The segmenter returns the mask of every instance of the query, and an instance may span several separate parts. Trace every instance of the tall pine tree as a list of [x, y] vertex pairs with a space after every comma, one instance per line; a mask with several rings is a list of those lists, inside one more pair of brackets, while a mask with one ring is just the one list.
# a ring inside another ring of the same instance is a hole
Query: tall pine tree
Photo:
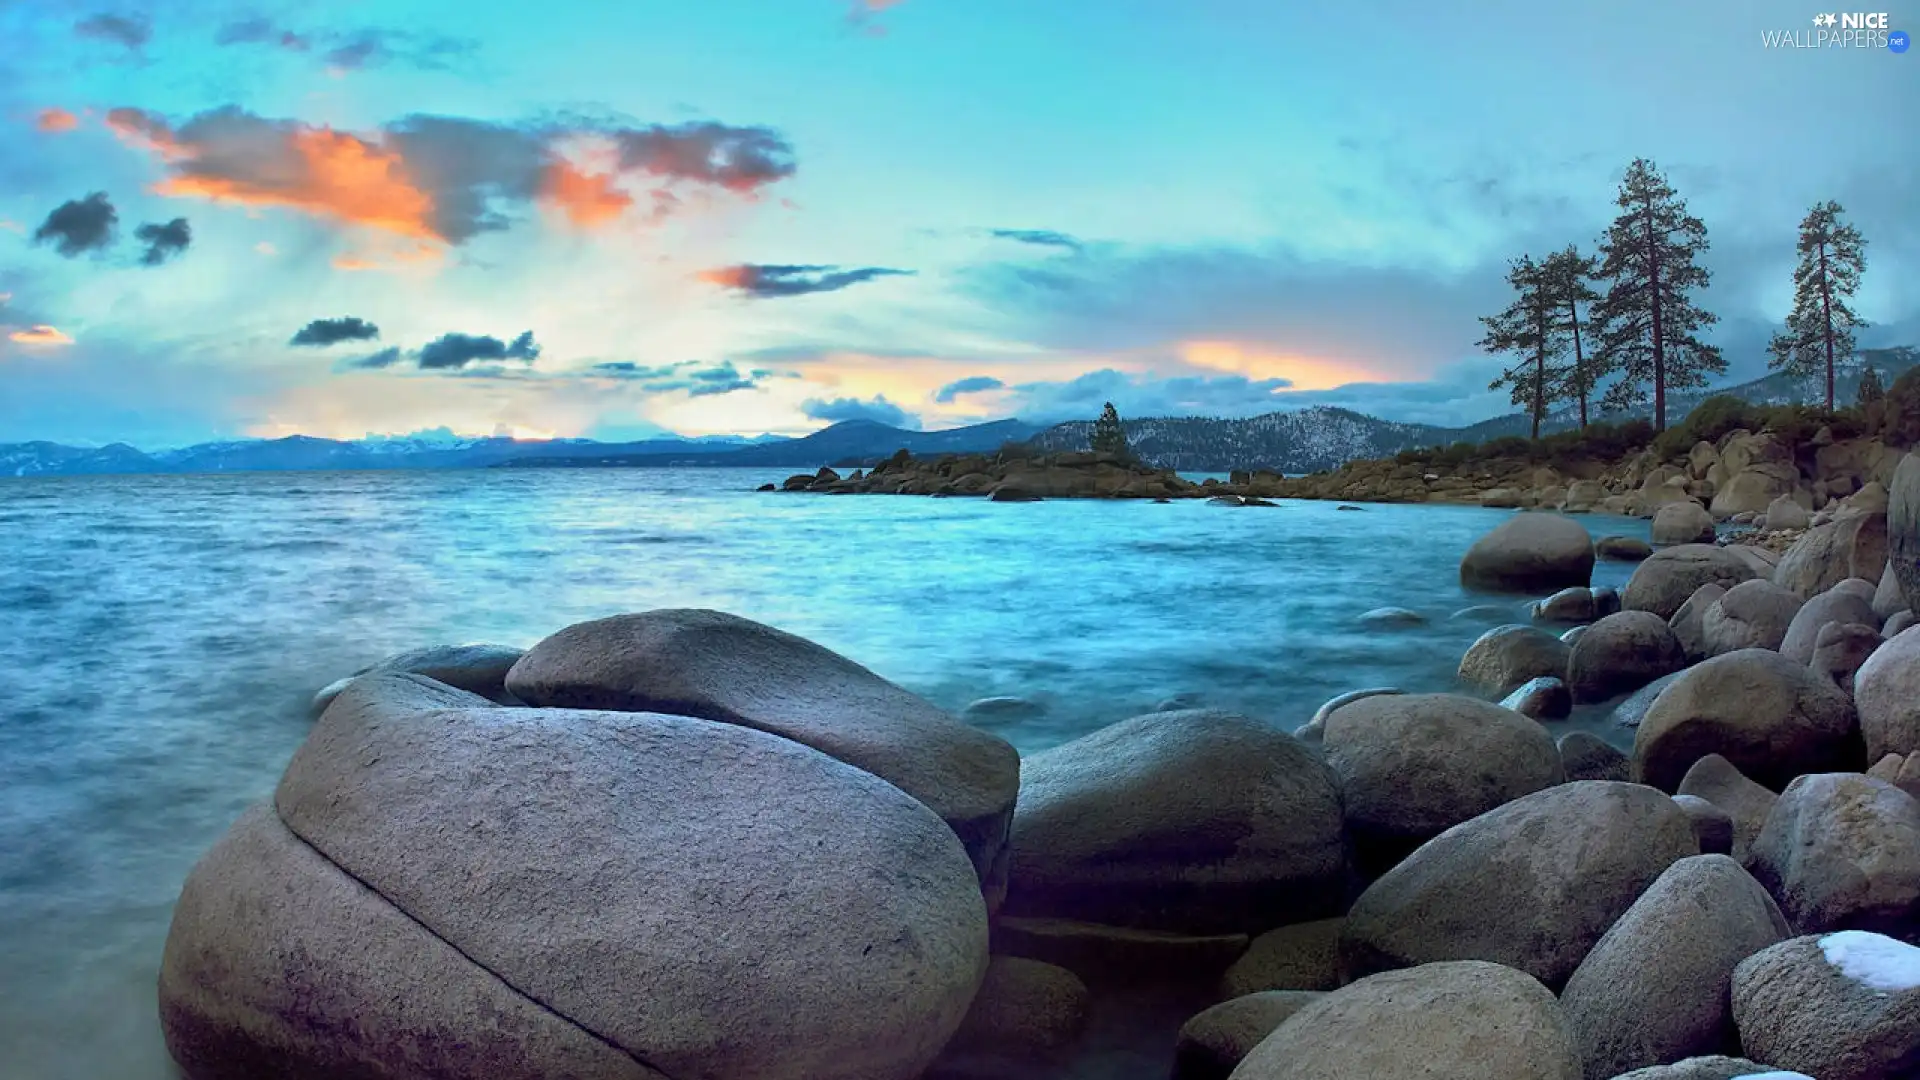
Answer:
[[1589, 402], [1602, 371], [1597, 356], [1588, 355], [1583, 338], [1583, 305], [1587, 313], [1600, 297], [1590, 284], [1598, 270], [1598, 259], [1580, 254], [1577, 244], [1552, 253], [1541, 264], [1546, 288], [1559, 308], [1559, 322], [1569, 335], [1573, 351], [1572, 362], [1564, 367], [1563, 384], [1556, 398], [1578, 402], [1580, 427], [1584, 430], [1589, 425]]
[[1770, 344], [1771, 367], [1798, 376], [1810, 376], [1824, 370], [1826, 409], [1835, 408], [1835, 359], [1851, 356], [1854, 346], [1853, 329], [1869, 325], [1854, 313], [1847, 302], [1857, 288], [1864, 266], [1864, 241], [1856, 227], [1839, 221], [1844, 209], [1834, 201], [1816, 204], [1801, 222], [1798, 243], [1799, 260], [1794, 273], [1794, 301], [1784, 332], [1776, 333]]
[[1131, 449], [1126, 437], [1122, 423], [1113, 404], [1107, 401], [1100, 417], [1096, 421], [1091, 435], [1090, 448], [1096, 453], [1109, 454], [1124, 460], [1132, 458]]
[[1528, 407], [1532, 423], [1532, 437], [1537, 440], [1547, 410], [1563, 386], [1563, 373], [1557, 361], [1564, 353], [1567, 341], [1561, 325], [1562, 309], [1544, 264], [1524, 255], [1511, 262], [1507, 279], [1517, 292], [1515, 300], [1498, 315], [1481, 318], [1487, 334], [1477, 345], [1488, 353], [1516, 353], [1522, 360], [1490, 383], [1489, 390], [1511, 387], [1511, 403]]
[[1864, 368], [1857, 390], [1857, 404], [1864, 406], [1882, 402], [1885, 397], [1884, 385], [1875, 367], [1870, 364]]
[[1609, 284], [1592, 313], [1605, 365], [1621, 377], [1608, 389], [1604, 404], [1618, 410], [1644, 403], [1651, 385], [1655, 430], [1665, 430], [1668, 391], [1705, 386], [1709, 374], [1725, 373], [1726, 363], [1718, 349], [1701, 341], [1697, 333], [1718, 319], [1695, 305], [1689, 293], [1709, 285], [1710, 273], [1694, 259], [1709, 247], [1704, 222], [1688, 214], [1684, 202], [1649, 159], [1637, 159], [1627, 168], [1616, 202], [1622, 211], [1601, 239], [1599, 277]]

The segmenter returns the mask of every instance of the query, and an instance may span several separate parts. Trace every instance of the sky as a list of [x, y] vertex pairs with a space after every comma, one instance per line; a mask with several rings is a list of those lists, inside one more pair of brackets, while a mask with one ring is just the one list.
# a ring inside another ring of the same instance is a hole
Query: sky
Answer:
[[1739, 379], [1764, 371], [1764, 341], [1789, 310], [1796, 225], [1811, 204], [1833, 198], [1867, 237], [1862, 346], [1920, 343], [1920, 57], [1876, 47], [1767, 48], [1764, 31], [1809, 33], [1820, 10], [1798, 0], [1306, 3], [1281, 0], [723, 0], [603, 3], [417, 0], [291, 4], [0, 1], [0, 442], [131, 443], [149, 450], [220, 438], [451, 432], [634, 439], [666, 434], [798, 434], [857, 417], [930, 430], [989, 420], [1090, 418], [1109, 400], [1125, 415], [1247, 415], [1328, 403], [1400, 420], [1463, 425], [1511, 410], [1487, 385], [1504, 360], [1478, 353], [1479, 318], [1506, 306], [1508, 260], [1599, 238], [1627, 163], [1650, 157], [1710, 228], [1712, 285], [1698, 296]]

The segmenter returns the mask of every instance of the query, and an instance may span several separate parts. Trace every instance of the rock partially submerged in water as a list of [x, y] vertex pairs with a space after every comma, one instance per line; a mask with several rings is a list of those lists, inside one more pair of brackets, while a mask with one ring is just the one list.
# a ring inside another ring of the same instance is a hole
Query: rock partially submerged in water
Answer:
[[316, 716], [323, 712], [354, 678], [373, 673], [408, 673], [423, 676], [452, 687], [479, 695], [499, 704], [520, 704], [505, 688], [506, 674], [524, 654], [524, 650], [498, 645], [481, 643], [456, 646], [435, 646], [396, 654], [329, 685], [316, 694], [310, 711]]
[[1592, 538], [1582, 524], [1562, 515], [1542, 513], [1516, 516], [1474, 543], [1460, 562], [1460, 579], [1464, 586], [1492, 591], [1534, 593], [1567, 587], [1589, 585], [1595, 560]]
[[1513, 624], [1493, 628], [1476, 639], [1460, 660], [1457, 675], [1464, 684], [1487, 695], [1503, 697], [1531, 680], [1542, 677], [1565, 678], [1572, 650], [1567, 643], [1549, 632], [1532, 626]]
[[1005, 842], [1019, 785], [1020, 761], [1006, 741], [963, 723], [931, 703], [842, 656], [805, 639], [734, 615], [710, 610], [668, 609], [612, 617], [573, 625], [538, 643], [508, 674], [507, 689], [531, 705], [549, 707], [663, 712], [758, 729], [799, 742], [886, 780], [926, 804], [948, 822], [970, 852], [991, 901], [1002, 890]]
[[1624, 611], [1609, 615], [1593, 624], [1572, 648], [1567, 665], [1567, 682], [1577, 702], [1600, 702], [1638, 689], [1686, 666], [1683, 648], [1664, 620], [1645, 611]]
[[1565, 681], [1551, 676], [1543, 676], [1528, 681], [1501, 701], [1500, 705], [1535, 720], [1559, 720], [1569, 717], [1573, 706], [1573, 697]]

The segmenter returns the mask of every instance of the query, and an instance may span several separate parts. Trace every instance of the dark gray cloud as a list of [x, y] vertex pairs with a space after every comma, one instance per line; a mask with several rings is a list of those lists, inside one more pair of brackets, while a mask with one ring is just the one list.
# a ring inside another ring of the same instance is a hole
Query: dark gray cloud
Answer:
[[52, 211], [32, 235], [35, 244], [51, 244], [60, 255], [71, 258], [93, 251], [103, 250], [113, 242], [118, 222], [118, 214], [106, 193], [97, 191], [77, 200], [69, 200]]
[[532, 331], [524, 331], [509, 343], [488, 335], [477, 336], [454, 332], [445, 334], [421, 348], [415, 356], [421, 370], [448, 370], [463, 369], [473, 364], [513, 360], [531, 364], [539, 356], [540, 348], [534, 341]]
[[288, 342], [290, 346], [313, 347], [324, 347], [346, 341], [365, 341], [378, 339], [380, 332], [378, 326], [355, 315], [334, 318], [323, 318], [312, 320], [293, 335]]
[[341, 366], [346, 369], [355, 370], [373, 370], [390, 368], [401, 362], [406, 356], [399, 347], [388, 347], [374, 353], [344, 361]]
[[141, 264], [148, 266], [158, 266], [184, 252], [191, 245], [192, 235], [187, 218], [178, 217], [164, 223], [144, 223], [135, 230], [136, 239], [146, 246], [141, 256]]
[[227, 23], [216, 33], [215, 43], [221, 45], [262, 45], [303, 53], [311, 50], [312, 42], [310, 37], [278, 25], [264, 16], [254, 16]]
[[1080, 240], [1067, 234], [1049, 230], [1009, 229], [992, 229], [989, 234], [995, 238], [1009, 240], [1029, 245], [1055, 247], [1075, 251], [1081, 250], [1084, 246]]
[[761, 368], [743, 375], [730, 360], [708, 365], [697, 360], [652, 366], [626, 362], [608, 362], [595, 365], [589, 370], [592, 375], [635, 382], [645, 391], [656, 393], [684, 393], [693, 397], [713, 396], [757, 388], [761, 380], [775, 376], [775, 372]]
[[846, 421], [870, 421], [908, 430], [920, 430], [921, 420], [880, 394], [869, 400], [857, 398], [809, 399], [802, 403], [801, 410], [809, 418], [834, 423]]
[[750, 192], [793, 175], [796, 165], [791, 145], [778, 132], [762, 126], [738, 127], [711, 121], [699, 121], [673, 125], [653, 125], [637, 128], [616, 128], [610, 131], [618, 147], [622, 168], [661, 177], [709, 184], [738, 192]]
[[151, 22], [143, 15], [124, 16], [112, 13], [97, 13], [75, 23], [73, 29], [79, 37], [119, 44], [130, 50], [138, 50], [152, 38]]
[[407, 66], [422, 70], [451, 70], [472, 59], [479, 47], [476, 41], [437, 34], [377, 28], [298, 31], [264, 16], [256, 15], [224, 24], [215, 35], [215, 43], [224, 46], [254, 46], [315, 55], [327, 66], [348, 72], [394, 65]]
[[941, 387], [934, 395], [934, 400], [939, 403], [950, 403], [962, 395], [1003, 388], [1006, 384], [1000, 379], [989, 376], [975, 376], [958, 380]]
[[882, 277], [911, 275], [912, 271], [875, 267], [844, 269], [835, 266], [742, 264], [706, 271], [700, 275], [702, 279], [750, 297], [762, 299], [788, 297], [836, 291]]

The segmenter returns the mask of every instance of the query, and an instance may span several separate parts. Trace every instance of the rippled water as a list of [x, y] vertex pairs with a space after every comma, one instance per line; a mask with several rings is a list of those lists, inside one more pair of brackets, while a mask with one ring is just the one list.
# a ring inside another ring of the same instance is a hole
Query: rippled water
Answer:
[[[1449, 615], [1478, 602], [1457, 586], [1459, 554], [1508, 513], [1475, 508], [1374, 506], [1358, 513], [1306, 501], [1268, 510], [1090, 500], [995, 505], [976, 500], [754, 494], [753, 487], [780, 475], [747, 470], [496, 471], [0, 480], [0, 912], [0, 1077], [150, 1080], [173, 1076], [157, 1031], [154, 982], [171, 904], [189, 867], [247, 804], [267, 796], [308, 725], [304, 706], [314, 689], [381, 656], [425, 644], [485, 640], [525, 646], [568, 623], [629, 610], [685, 605], [722, 608], [808, 636], [955, 710], [978, 697], [1018, 694], [1046, 705], [1045, 717], [1000, 730], [1026, 753], [1045, 748], [1185, 693], [1293, 728], [1331, 695], [1365, 686], [1447, 689], [1459, 654], [1490, 621]], [[1434, 620], [1419, 630], [1363, 630], [1354, 617], [1381, 605], [1409, 606]], [[1588, 518], [1593, 532], [1646, 536], [1644, 521]], [[1596, 583], [1621, 584], [1629, 568], [1602, 563]]]

